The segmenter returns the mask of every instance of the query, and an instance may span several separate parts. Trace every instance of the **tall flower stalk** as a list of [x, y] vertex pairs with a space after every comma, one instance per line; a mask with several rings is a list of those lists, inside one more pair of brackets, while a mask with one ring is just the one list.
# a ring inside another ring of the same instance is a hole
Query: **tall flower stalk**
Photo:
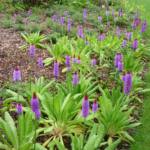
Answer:
[[14, 71], [13, 72], [13, 81], [21, 81], [21, 70], [20, 72], [19, 67], [16, 67]]
[[58, 80], [59, 74], [59, 63], [56, 59], [56, 61], [54, 61], [53, 74], [56, 80], [57, 78]]
[[78, 74], [76, 71], [74, 74], [73, 72], [72, 83], [73, 85], [77, 85], [79, 83], [79, 79]]
[[38, 121], [37, 120], [39, 120], [41, 116], [40, 108], [39, 103], [39, 101], [37, 97], [36, 93], [33, 93], [33, 94], [30, 104], [31, 104], [31, 108], [33, 112], [35, 115], [36, 121], [35, 119], [35, 129], [34, 142], [34, 150], [36, 150], [36, 131], [38, 127]]
[[89, 114], [89, 103], [88, 96], [84, 96], [84, 98], [82, 104], [82, 115], [85, 119]]
[[125, 95], [128, 95], [130, 92], [132, 88], [132, 74], [130, 72], [126, 73], [123, 77], [123, 81], [124, 85], [123, 90]]

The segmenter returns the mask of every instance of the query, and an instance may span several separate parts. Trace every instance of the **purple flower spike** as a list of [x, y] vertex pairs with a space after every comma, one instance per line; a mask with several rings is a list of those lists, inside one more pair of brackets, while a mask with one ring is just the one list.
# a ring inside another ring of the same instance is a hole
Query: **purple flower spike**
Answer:
[[87, 9], [84, 9], [83, 12], [83, 21], [85, 21], [87, 17]]
[[130, 93], [132, 86], [132, 76], [130, 72], [128, 72], [124, 77], [124, 94], [128, 95]]
[[71, 64], [70, 65], [71, 57], [67, 55], [65, 58], [66, 59], [65, 62], [67, 69], [70, 70]]
[[132, 33], [131, 32], [127, 32], [126, 35], [126, 37], [128, 41], [131, 40], [132, 36]]
[[123, 70], [123, 63], [122, 62], [118, 62], [118, 67], [117, 67], [119, 72], [122, 72]]
[[122, 7], [120, 10], [119, 8], [118, 16], [121, 17], [123, 16], [123, 12]]
[[122, 48], [126, 47], [127, 43], [127, 40], [125, 38], [122, 43]]
[[54, 61], [54, 65], [53, 72], [55, 79], [57, 79], [59, 75], [59, 63], [56, 61]]
[[76, 71], [73, 75], [72, 83], [73, 85], [77, 85], [79, 83], [79, 79], [78, 74]]
[[142, 24], [141, 31], [142, 33], [146, 31], [147, 27], [147, 24], [146, 19]]
[[92, 105], [92, 110], [95, 114], [96, 113], [98, 109], [98, 105], [97, 100], [94, 100], [93, 104]]
[[33, 95], [31, 101], [31, 108], [35, 115], [36, 119], [39, 119], [41, 115], [40, 111], [39, 102], [38, 97], [37, 99], [36, 93], [33, 93]]
[[102, 17], [100, 16], [98, 16], [98, 20], [101, 24], [102, 22]]
[[71, 30], [71, 24], [72, 26], [71, 20], [72, 19], [68, 18], [68, 22], [67, 29], [69, 33]]
[[101, 42], [102, 41], [105, 39], [105, 34], [103, 33], [99, 35], [98, 38]]
[[140, 18], [136, 17], [133, 22], [133, 26], [135, 27], [139, 26], [141, 22]]
[[138, 47], [138, 41], [139, 40], [135, 39], [132, 44], [133, 51], [134, 49], [135, 51]]
[[13, 72], [13, 81], [21, 81], [21, 72], [17, 66], [16, 68]]
[[66, 18], [62, 17], [60, 19], [60, 24], [63, 25], [64, 25], [65, 21], [65, 19]]
[[94, 57], [91, 61], [91, 65], [93, 66], [97, 65], [95, 64], [97, 63], [95, 58]]
[[39, 111], [38, 109], [35, 113], [36, 118], [39, 119], [40, 119], [41, 115], [40, 109]]
[[22, 114], [23, 111], [22, 104], [16, 104], [16, 110], [18, 115]]
[[42, 57], [38, 57], [37, 63], [40, 68], [44, 67], [43, 58]]
[[118, 68], [118, 63], [121, 62], [122, 62], [123, 57], [121, 53], [117, 53], [115, 56], [114, 64], [116, 68], [117, 66]]
[[57, 15], [54, 15], [51, 17], [52, 21], [57, 22], [58, 18]]
[[88, 96], [84, 96], [83, 102], [82, 105], [82, 115], [85, 119], [89, 114], [89, 103]]
[[75, 58], [75, 54], [72, 58], [72, 62], [75, 63], [79, 62], [78, 61], [76, 57]]
[[84, 38], [83, 28], [80, 24], [80, 26], [78, 26], [78, 32], [77, 33], [78, 37], [83, 38]]
[[29, 50], [29, 54], [32, 58], [33, 57], [35, 56], [35, 52], [36, 50], [35, 45], [30, 45]]

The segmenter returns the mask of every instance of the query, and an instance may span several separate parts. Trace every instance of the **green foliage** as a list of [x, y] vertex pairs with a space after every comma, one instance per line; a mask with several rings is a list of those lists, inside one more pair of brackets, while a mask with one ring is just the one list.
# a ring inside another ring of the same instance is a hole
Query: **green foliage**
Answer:
[[48, 116], [43, 120], [42, 124], [43, 124], [46, 126], [43, 128], [44, 134], [49, 135], [50, 135], [50, 139], [48, 139], [43, 145], [47, 146], [46, 145], [50, 142], [50, 140], [58, 138], [58, 139], [62, 140], [63, 136], [68, 136], [73, 133], [76, 134], [80, 134], [82, 133], [84, 129], [81, 124], [82, 120], [78, 115], [78, 113], [80, 109], [80, 103], [76, 102], [78, 101], [74, 99], [73, 98], [70, 93], [66, 96], [61, 92], [59, 90], [59, 93], [54, 95], [50, 94], [48, 94], [40, 100], [43, 108], [44, 113]]
[[132, 117], [130, 116], [134, 107], [128, 108], [128, 98], [124, 99], [121, 95], [120, 99], [118, 96], [117, 98], [117, 93], [115, 98], [116, 100], [117, 101], [113, 104], [112, 100], [114, 99], [109, 99], [109, 98], [105, 92], [101, 89], [101, 90], [103, 93], [103, 94], [100, 98], [100, 105], [101, 107], [99, 119], [101, 121], [105, 128], [106, 132], [110, 137], [119, 136], [123, 138], [125, 140], [131, 141], [133, 142], [134, 140], [127, 132], [128, 129], [131, 128], [135, 127], [139, 125], [141, 124], [139, 123], [133, 123], [134, 121]]
[[0, 25], [1, 23], [0, 27], [1, 26], [4, 28], [9, 28], [13, 27], [14, 22], [13, 22], [12, 18], [8, 15], [9, 16], [5, 16], [1, 21], [0, 19]]
[[46, 40], [46, 36], [44, 35], [40, 35], [40, 32], [35, 32], [37, 33], [30, 33], [32, 34], [25, 33], [21, 33], [22, 36], [28, 44], [33, 45], [40, 47], [43, 47], [42, 42]]
[[0, 149], [9, 150], [13, 149], [18, 150], [28, 150], [33, 148], [33, 142], [35, 131], [35, 127], [33, 123], [32, 114], [30, 111], [27, 111], [26, 113], [19, 116], [18, 115], [18, 119], [17, 126], [16, 126], [14, 121], [13, 119], [8, 112], [5, 112], [4, 119], [0, 118]]

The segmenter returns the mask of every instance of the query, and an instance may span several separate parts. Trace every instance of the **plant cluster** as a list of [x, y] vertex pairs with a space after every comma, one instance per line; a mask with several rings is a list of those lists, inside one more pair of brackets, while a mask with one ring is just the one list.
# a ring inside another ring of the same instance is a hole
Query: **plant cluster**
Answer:
[[[140, 125], [137, 116], [134, 115], [134, 111], [142, 102], [142, 93], [150, 91], [150, 89], [144, 87], [143, 75], [144, 65], [150, 49], [143, 44], [143, 35], [147, 28], [147, 22], [141, 18], [138, 14], [132, 14], [128, 20], [127, 25], [123, 26], [119, 24], [128, 18], [126, 12], [127, 10], [123, 7], [118, 10], [114, 7], [110, 7], [112, 9], [103, 11], [102, 14], [97, 14], [96, 19], [92, 19], [92, 21], [97, 19], [96, 26], [90, 26], [90, 8], [84, 8], [80, 14], [81, 24], [77, 21], [73, 22], [73, 18], [66, 11], [62, 16], [62, 12], [55, 14], [49, 12], [50, 17], [47, 20], [49, 24], [59, 36], [55, 38], [40, 32], [26, 33], [21, 34], [27, 43], [21, 47], [28, 50], [28, 56], [33, 62], [36, 53], [36, 49], [39, 48], [48, 51], [49, 55], [46, 59], [39, 57], [37, 61], [37, 67], [43, 68], [51, 66], [50, 72], [54, 73], [52, 79], [45, 79], [41, 77], [32, 81], [23, 82], [22, 70], [17, 66], [15, 67], [12, 75], [13, 87], [6, 90], [6, 95], [1, 99], [2, 103], [0, 122], [0, 149], [9, 150], [43, 150], [47, 149], [52, 150], [65, 150], [69, 149], [76, 150], [95, 150], [100, 149], [111, 150], [115, 150], [121, 142], [134, 142], [131, 132], [133, 128]], [[16, 21], [22, 23], [18, 17]], [[36, 19], [31, 17], [30, 19]]]

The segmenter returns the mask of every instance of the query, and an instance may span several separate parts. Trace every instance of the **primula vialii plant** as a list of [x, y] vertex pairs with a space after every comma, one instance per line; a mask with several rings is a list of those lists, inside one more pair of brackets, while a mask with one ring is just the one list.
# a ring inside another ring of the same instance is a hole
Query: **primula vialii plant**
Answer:
[[[124, 149], [128, 150], [131, 145], [129, 145], [137, 140], [133, 138], [136, 131], [133, 129], [141, 124], [139, 120], [145, 97], [145, 93], [150, 92], [149, 86], [146, 80], [150, 53], [149, 43], [147, 42], [149, 21], [143, 15], [141, 7], [136, 4], [136, 8], [127, 1], [117, 0], [105, 0], [105, 4], [101, 1], [73, 1], [51, 1], [50, 5], [47, 1], [41, 1], [31, 0], [15, 1], [14, 6], [9, 1], [9, 5], [3, 0], [2, 5], [0, 4], [1, 27], [0, 43], [2, 54], [0, 54], [2, 67], [0, 75], [2, 89], [0, 95], [0, 150], [101, 150], [115, 150]], [[7, 29], [2, 28], [11, 27], [7, 36]], [[22, 39], [18, 39], [21, 31]], [[7, 37], [8, 42], [3, 41]], [[7, 9], [7, 16], [4, 10]], [[1, 36], [6, 34], [2, 39]], [[24, 3], [28, 1], [28, 5]], [[13, 41], [9, 41], [11, 37]], [[5, 47], [3, 49], [3, 42]], [[15, 12], [15, 14], [10, 13]]]

